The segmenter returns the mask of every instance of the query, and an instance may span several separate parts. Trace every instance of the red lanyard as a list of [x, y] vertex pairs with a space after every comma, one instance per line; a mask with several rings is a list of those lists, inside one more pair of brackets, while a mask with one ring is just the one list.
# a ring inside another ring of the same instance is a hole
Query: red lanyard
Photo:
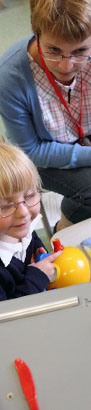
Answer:
[[55, 91], [61, 102], [64, 106], [71, 117], [71, 118], [75, 125], [78, 132], [79, 138], [79, 142], [81, 145], [84, 136], [84, 132], [81, 126], [82, 120], [82, 90], [83, 86], [82, 81], [82, 74], [81, 77], [81, 88], [80, 95], [81, 93], [80, 109], [80, 113], [79, 124], [81, 125], [78, 125], [78, 124], [72, 115], [66, 102], [61, 93], [61, 92], [54, 79], [53, 76], [46, 65], [42, 55], [42, 51], [40, 47], [39, 42], [38, 43], [38, 49], [41, 62], [44, 70], [49, 80], [49, 81], [55, 90]]

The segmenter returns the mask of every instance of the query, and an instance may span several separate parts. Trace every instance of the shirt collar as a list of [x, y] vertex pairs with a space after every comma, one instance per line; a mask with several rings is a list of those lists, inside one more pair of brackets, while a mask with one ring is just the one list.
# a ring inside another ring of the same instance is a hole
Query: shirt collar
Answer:
[[20, 241], [22, 242], [9, 242], [10, 237], [8, 235], [4, 235], [4, 242], [2, 239], [0, 242], [0, 257], [6, 268], [8, 266], [13, 256], [14, 256], [23, 262], [24, 262], [26, 255], [26, 251], [32, 239], [32, 233], [34, 230], [37, 224], [40, 220], [42, 217], [42, 215], [40, 214], [31, 222], [29, 231], [26, 237], [25, 237]]
[[73, 90], [76, 84], [76, 78], [75, 76], [71, 84], [69, 85], [60, 84], [62, 83], [56, 80], [55, 81], [59, 87], [63, 88], [63, 89], [68, 91], [69, 89]]

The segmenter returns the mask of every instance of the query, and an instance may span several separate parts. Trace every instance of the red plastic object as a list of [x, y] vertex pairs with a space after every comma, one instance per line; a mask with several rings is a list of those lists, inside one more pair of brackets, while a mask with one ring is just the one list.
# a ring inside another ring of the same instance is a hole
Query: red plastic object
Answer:
[[16, 370], [17, 370], [20, 381], [21, 386], [24, 394], [29, 406], [30, 410], [39, 410], [39, 409], [36, 397], [36, 393], [35, 386], [32, 375], [29, 368], [26, 363], [22, 360], [21, 359], [17, 359], [14, 361], [15, 367], [16, 365]]
[[63, 250], [64, 248], [64, 246], [63, 246], [58, 238], [54, 239], [53, 238], [53, 242], [52, 240], [54, 247], [54, 252], [56, 252], [60, 250]]

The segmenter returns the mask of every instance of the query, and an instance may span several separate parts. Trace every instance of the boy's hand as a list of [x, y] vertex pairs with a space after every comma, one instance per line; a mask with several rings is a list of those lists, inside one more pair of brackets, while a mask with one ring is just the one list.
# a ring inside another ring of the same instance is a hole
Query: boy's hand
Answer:
[[35, 253], [35, 254], [32, 255], [30, 262], [31, 264], [36, 262], [36, 258], [39, 254], [43, 253], [47, 253], [44, 247], [40, 247], [39, 249], [38, 247]]
[[47, 253], [44, 247], [40, 247], [39, 249], [38, 247], [35, 253], [35, 257], [36, 257], [40, 254], [43, 253]]
[[40, 261], [36, 263], [32, 263], [32, 266], [34, 266], [39, 269], [43, 271], [47, 276], [49, 280], [51, 280], [54, 274], [54, 270], [55, 266], [53, 262], [55, 261], [58, 256], [63, 252], [61, 251], [57, 251], [59, 252], [54, 253]]

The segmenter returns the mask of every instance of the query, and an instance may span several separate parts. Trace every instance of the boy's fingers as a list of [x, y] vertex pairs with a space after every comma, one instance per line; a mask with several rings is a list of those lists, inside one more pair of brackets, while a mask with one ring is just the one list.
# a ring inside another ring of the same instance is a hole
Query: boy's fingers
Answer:
[[47, 253], [47, 252], [44, 247], [40, 247], [39, 249], [38, 247], [35, 253], [35, 256], [37, 256], [42, 253]]
[[[60, 255], [61, 255], [62, 251], [61, 250], [59, 251], [54, 253], [49, 256], [48, 257], [49, 261], [51, 262], [55, 261], [56, 258]], [[46, 259], [47, 259], [47, 258], [46, 257]]]

